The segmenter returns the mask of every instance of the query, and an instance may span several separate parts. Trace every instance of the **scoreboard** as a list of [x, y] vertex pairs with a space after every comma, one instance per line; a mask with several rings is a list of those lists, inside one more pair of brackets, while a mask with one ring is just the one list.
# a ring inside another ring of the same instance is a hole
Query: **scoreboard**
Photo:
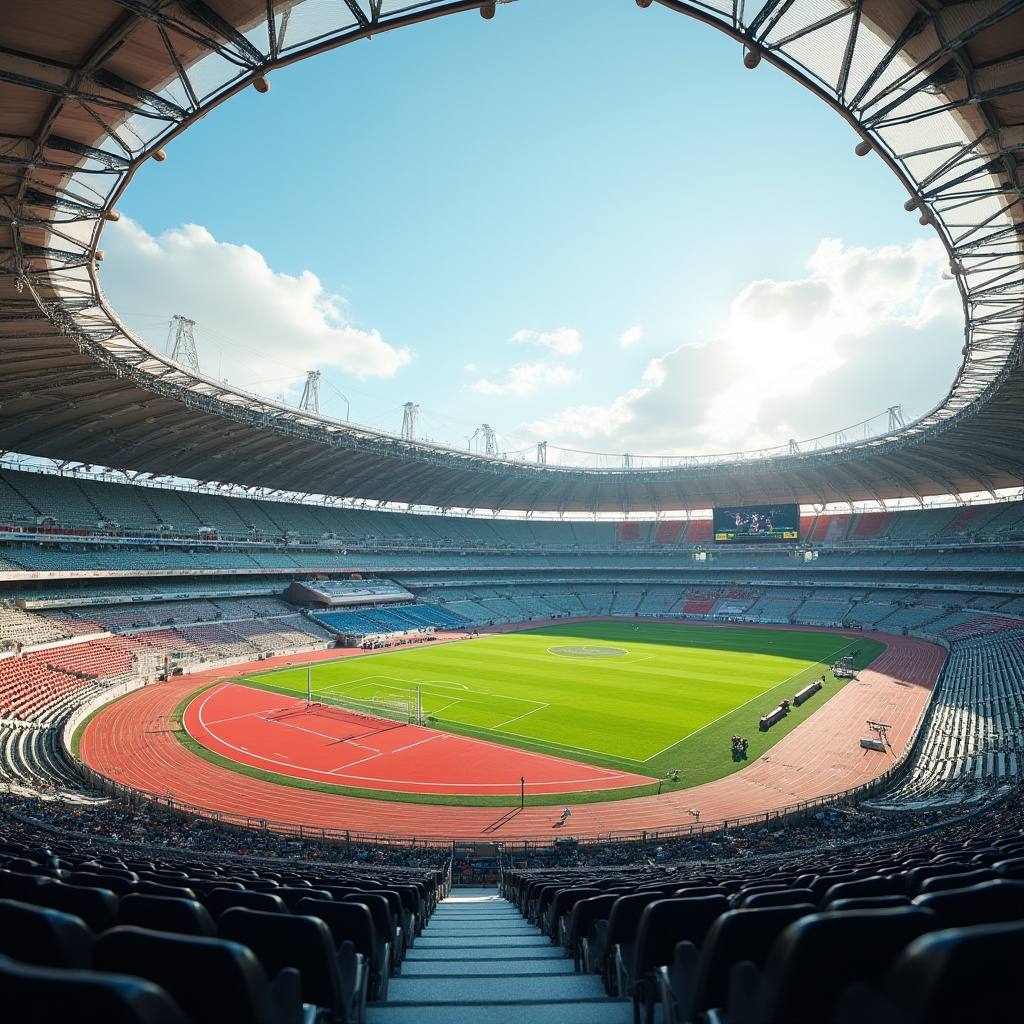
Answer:
[[735, 506], [713, 509], [713, 533], [715, 542], [724, 543], [750, 542], [755, 543], [799, 542], [799, 504], [776, 504], [775, 505]]

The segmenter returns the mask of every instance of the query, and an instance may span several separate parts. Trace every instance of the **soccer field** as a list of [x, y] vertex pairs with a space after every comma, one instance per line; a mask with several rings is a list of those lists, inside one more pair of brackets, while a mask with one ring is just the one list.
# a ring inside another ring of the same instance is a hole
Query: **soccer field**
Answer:
[[[806, 631], [643, 622], [573, 623], [429, 646], [418, 646], [311, 666], [313, 700], [420, 701], [428, 725], [579, 760], [657, 776], [676, 768], [692, 783], [708, 775], [700, 766], [709, 749], [727, 755], [732, 731], [750, 738], [749, 759], [758, 756], [841, 688], [842, 681], [833, 681], [827, 668], [841, 655], [859, 647], [858, 668], [868, 664], [885, 646], [872, 639]], [[766, 734], [758, 734], [759, 716], [824, 672], [829, 682], [822, 691]], [[306, 666], [250, 677], [248, 682], [299, 695], [307, 693]], [[724, 757], [715, 777], [741, 766]]]

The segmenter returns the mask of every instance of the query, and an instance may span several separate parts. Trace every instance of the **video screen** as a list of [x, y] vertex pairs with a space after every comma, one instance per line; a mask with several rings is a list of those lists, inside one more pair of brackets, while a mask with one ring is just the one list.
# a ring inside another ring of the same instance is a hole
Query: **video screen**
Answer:
[[713, 509], [714, 541], [727, 543], [744, 542], [769, 543], [774, 542], [795, 542], [799, 540], [799, 504], [777, 504], [776, 505], [736, 506]]

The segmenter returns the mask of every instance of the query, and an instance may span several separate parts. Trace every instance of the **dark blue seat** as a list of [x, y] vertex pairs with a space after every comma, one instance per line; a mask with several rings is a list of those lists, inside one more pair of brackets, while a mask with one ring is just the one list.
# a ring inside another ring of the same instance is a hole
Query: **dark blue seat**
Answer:
[[79, 969], [88, 969], [91, 965], [94, 935], [80, 918], [53, 909], [7, 899], [0, 899], [0, 953], [22, 962], [43, 966]]
[[218, 933], [221, 937], [248, 946], [261, 962], [269, 976], [290, 967], [301, 971], [302, 1000], [323, 1009], [335, 1023], [361, 1019], [365, 1008], [367, 983], [365, 964], [352, 943], [346, 942], [336, 949], [331, 931], [325, 922], [317, 917], [267, 913], [235, 907], [225, 911], [218, 920]]
[[95, 1021], [107, 1024], [197, 1024], [187, 1019], [182, 1009], [162, 987], [141, 978], [74, 969], [56, 968], [22, 964], [0, 955], [0, 1021], [4, 1024], [23, 1024], [27, 1022], [61, 1022], [65, 1024], [90, 1024]]
[[282, 971], [270, 982], [257, 957], [244, 945], [216, 938], [176, 935], [130, 926], [117, 926], [97, 938], [94, 953], [95, 967], [100, 971], [129, 974], [152, 981], [171, 994], [193, 1024], [301, 1024], [303, 1017], [300, 979], [297, 971]]
[[117, 925], [136, 925], [154, 930], [188, 935], [212, 937], [216, 935], [216, 924], [208, 909], [195, 900], [137, 893], [130, 893], [118, 901]]

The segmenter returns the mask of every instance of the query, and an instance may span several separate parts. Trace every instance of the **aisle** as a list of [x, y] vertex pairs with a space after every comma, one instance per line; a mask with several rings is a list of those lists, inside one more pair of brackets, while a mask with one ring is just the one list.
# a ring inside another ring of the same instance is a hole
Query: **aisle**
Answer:
[[631, 1024], [633, 1008], [628, 1000], [609, 1000], [597, 975], [574, 974], [572, 960], [533, 927], [493, 888], [457, 888], [437, 908], [425, 930], [405, 956], [401, 974], [391, 979], [387, 1003], [368, 1006], [367, 1024], [470, 1024], [508, 1019], [518, 1006], [533, 1024]]

